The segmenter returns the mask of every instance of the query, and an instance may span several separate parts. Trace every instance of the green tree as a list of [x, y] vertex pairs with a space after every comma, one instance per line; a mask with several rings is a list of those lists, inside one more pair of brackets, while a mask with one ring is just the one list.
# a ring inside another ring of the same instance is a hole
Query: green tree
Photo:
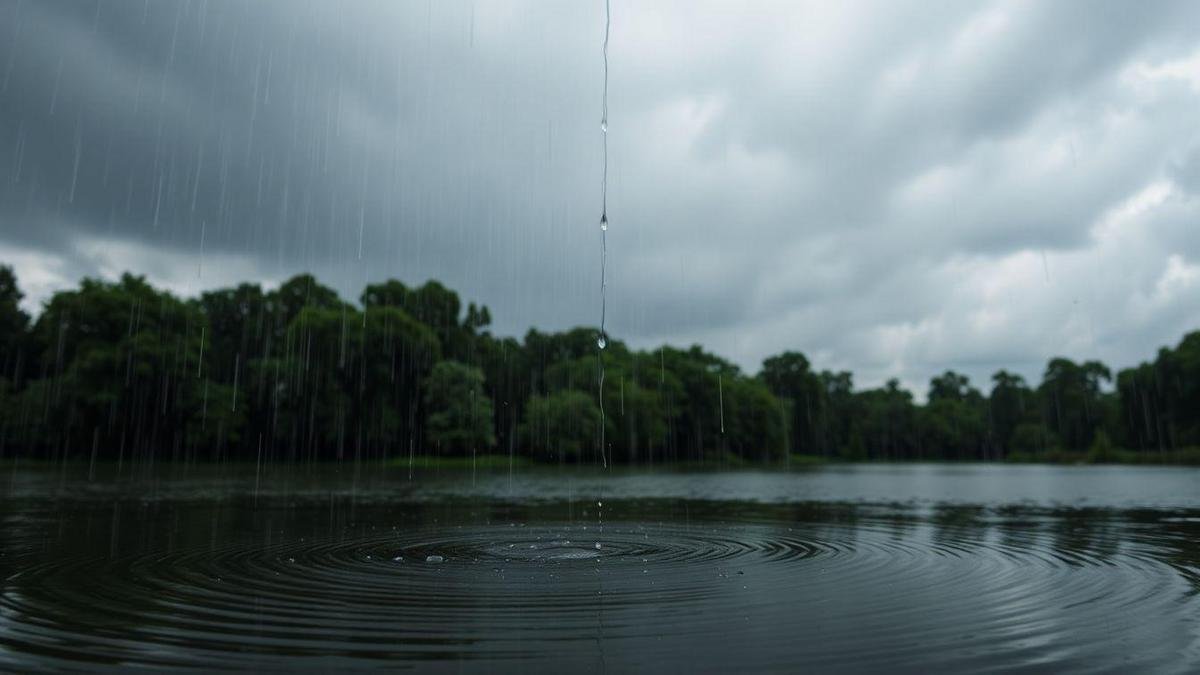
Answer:
[[950, 370], [939, 376], [932, 378], [927, 399], [931, 402], [944, 401], [964, 401], [972, 392], [968, 377]]
[[1011, 450], [1011, 441], [1015, 428], [1021, 423], [1034, 421], [1031, 416], [1036, 417], [1036, 396], [1020, 375], [1001, 370], [992, 376], [993, 386], [989, 399], [989, 425], [994, 441], [1004, 455]]
[[319, 283], [311, 274], [299, 274], [286, 281], [277, 289], [266, 295], [267, 309], [276, 319], [278, 325], [285, 326], [295, 319], [304, 308], [333, 309], [341, 309], [346, 305], [339, 297], [336, 291]]
[[855, 397], [859, 407], [859, 422], [852, 427], [851, 437], [857, 434], [861, 437], [869, 457], [877, 459], [902, 459], [914, 456], [917, 445], [916, 411], [911, 393], [900, 387], [899, 381], [892, 378], [883, 387], [862, 392]]
[[1164, 350], [1160, 350], [1159, 358], [1153, 363], [1143, 363], [1136, 367], [1122, 370], [1118, 373], [1117, 380], [1120, 437], [1129, 447], [1142, 451], [1153, 449], [1160, 451], [1173, 446], [1176, 435], [1168, 421], [1167, 399], [1170, 395], [1170, 388], [1160, 374], [1160, 368], [1164, 361]]
[[32, 337], [44, 378], [21, 395], [27, 399], [26, 411], [40, 411], [29, 418], [29, 443], [58, 449], [67, 454], [78, 451], [117, 455], [167, 453], [174, 457], [194, 450], [221, 456], [238, 439], [244, 419], [239, 411], [239, 391], [197, 375], [201, 368], [200, 332], [205, 320], [197, 308], [151, 286], [142, 278], [126, 275], [115, 283], [84, 279], [77, 290], [55, 293], [34, 326]]
[[599, 460], [601, 413], [593, 398], [581, 391], [564, 390], [549, 395], [531, 397], [525, 409], [525, 418], [521, 428], [523, 440], [533, 456], [542, 459], [565, 461], [579, 461], [593, 455]]
[[495, 443], [492, 402], [486, 395], [484, 389], [484, 375], [481, 370], [453, 361], [443, 361], [435, 365], [425, 383], [426, 439], [443, 453], [452, 454], [474, 453], [478, 450], [492, 447]]
[[662, 455], [667, 437], [669, 421], [662, 388], [664, 374], [655, 361], [643, 353], [632, 352], [620, 341], [612, 340], [602, 353], [596, 348], [594, 329], [575, 329], [564, 335], [548, 336], [532, 333], [530, 337], [533, 341], [543, 340], [541, 347], [548, 353], [558, 355], [558, 360], [543, 362], [537, 379], [545, 392], [550, 393], [571, 389], [587, 394], [599, 404], [601, 366], [604, 373], [603, 401], [606, 432], [604, 436], [606, 454], [616, 461], [650, 460]]
[[499, 338], [483, 333], [476, 341], [477, 362], [485, 375], [485, 390], [493, 402], [497, 443], [501, 447], [513, 451], [520, 444], [519, 429], [524, 413], [525, 404], [532, 392], [532, 381], [528, 356], [520, 343], [512, 337]]
[[[367, 308], [359, 320], [357, 313], [350, 318], [361, 322], [351, 326], [352, 353], [349, 370], [356, 395], [356, 413], [360, 431], [370, 445], [386, 453], [395, 447], [420, 440], [422, 428], [420, 416], [422, 386], [442, 356], [438, 340], [431, 329], [398, 308]], [[485, 418], [490, 429], [491, 418]]]
[[19, 288], [11, 267], [0, 265], [0, 365], [4, 366], [0, 373], [0, 378], [7, 377], [14, 381], [19, 380], [19, 372], [23, 355], [22, 350], [29, 324], [29, 316], [20, 308], [19, 304], [23, 296]]
[[1026, 422], [1017, 425], [1014, 429], [1009, 442], [1010, 453], [1026, 458], [1042, 457], [1062, 450], [1059, 439], [1044, 424]]
[[1200, 445], [1200, 330], [1184, 336], [1174, 349], [1166, 347], [1160, 349], [1154, 361], [1121, 371], [1117, 376], [1118, 422], [1121, 437], [1129, 447], [1145, 451], [1171, 449]]
[[344, 306], [339, 309], [308, 306], [291, 321], [275, 357], [254, 363], [254, 377], [271, 395], [263, 402], [273, 419], [267, 434], [273, 445], [280, 444], [291, 454], [315, 459], [331, 449], [340, 459], [352, 451], [356, 456], [384, 454], [396, 444], [419, 441], [421, 422], [419, 414], [421, 383], [440, 356], [439, 344], [429, 329], [396, 308], [369, 308], [364, 314]]
[[1119, 458], [1116, 449], [1108, 435], [1102, 428], [1095, 433], [1093, 441], [1088, 452], [1088, 461], [1094, 463], [1107, 463], [1116, 461]]
[[205, 318], [205, 332], [202, 336], [208, 371], [221, 378], [232, 378], [234, 367], [245, 366], [255, 359], [264, 357], [272, 347], [273, 316], [267, 312], [267, 297], [258, 284], [241, 284], [235, 288], [219, 289], [203, 293], [198, 300], [199, 307]]
[[442, 352], [447, 357], [472, 364], [476, 362], [475, 338], [481, 330], [490, 324], [491, 318], [488, 308], [471, 304], [465, 318], [460, 318], [462, 314], [462, 302], [457, 293], [434, 280], [412, 289], [395, 279], [367, 286], [360, 297], [364, 307], [395, 307], [404, 311], [433, 330], [440, 343]]
[[970, 386], [969, 378], [953, 371], [947, 371], [931, 380], [927, 404], [919, 413], [920, 441], [919, 452], [923, 457], [939, 459], [981, 459], [987, 457], [985, 414], [984, 400], [979, 392]]
[[723, 381], [720, 385], [723, 390], [724, 444], [727, 449], [740, 457], [757, 461], [779, 460], [787, 451], [785, 409], [764, 383], [756, 379], [733, 377], [726, 386]]
[[786, 411], [790, 452], [809, 454], [820, 454], [822, 446], [821, 420], [825, 410], [824, 388], [821, 378], [811, 370], [810, 361], [802, 354], [790, 351], [764, 360], [761, 375], [768, 388], [777, 397], [789, 402]]
[[1089, 361], [1079, 364], [1062, 357], [1051, 359], [1047, 366], [1039, 391], [1048, 427], [1069, 450], [1084, 450], [1090, 446], [1096, 431], [1104, 425], [1109, 403], [1102, 394], [1101, 387], [1103, 382], [1111, 380], [1111, 371], [1098, 361]]
[[824, 456], [853, 454], [865, 456], [865, 445], [857, 423], [860, 407], [853, 388], [853, 375], [845, 371], [840, 372], [822, 371], [819, 376], [822, 387], [822, 399], [824, 403], [821, 409], [818, 425], [818, 437]]
[[[747, 447], [736, 435], [743, 431], [736, 421], [734, 398], [737, 382], [741, 375], [737, 366], [703, 350], [698, 344], [685, 350], [668, 347], [660, 348], [660, 366], [665, 374], [661, 387], [666, 400], [670, 425], [670, 439], [674, 446], [673, 459], [695, 459], [731, 447]], [[775, 420], [779, 419], [779, 408], [775, 406]]]

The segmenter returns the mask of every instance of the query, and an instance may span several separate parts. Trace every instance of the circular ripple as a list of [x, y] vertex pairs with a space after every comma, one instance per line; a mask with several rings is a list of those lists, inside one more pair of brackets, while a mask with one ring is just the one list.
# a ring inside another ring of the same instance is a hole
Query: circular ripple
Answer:
[[[931, 653], [964, 667], [986, 663], [971, 660], [1003, 652], [1010, 665], [1063, 662], [1106, 648], [1100, 639], [1120, 627], [1137, 637], [1138, 626], [1122, 624], [1121, 616], [1171, 616], [1186, 608], [1188, 587], [1176, 568], [1136, 546], [1106, 552], [1069, 544], [1069, 534], [1016, 524], [982, 528], [870, 522], [793, 525], [753, 521], [694, 525], [630, 522], [533, 526], [497, 525], [411, 528], [333, 538], [299, 538], [266, 544], [242, 542], [126, 557], [31, 561], [4, 581], [0, 609], [0, 645], [13, 652], [98, 663], [251, 667], [261, 659], [326, 658], [533, 662], [579, 658], [581, 644], [624, 645], [635, 667], [679, 657], [680, 649], [703, 651], [734, 634], [746, 640], [770, 639], [772, 648], [742, 653], [744, 667], [778, 668], [801, 657], [815, 666], [854, 663], [864, 667], [925, 663]], [[1195, 636], [1183, 633], [1174, 647], [1183, 653], [1195, 650]], [[719, 649], [705, 663], [722, 664]]]

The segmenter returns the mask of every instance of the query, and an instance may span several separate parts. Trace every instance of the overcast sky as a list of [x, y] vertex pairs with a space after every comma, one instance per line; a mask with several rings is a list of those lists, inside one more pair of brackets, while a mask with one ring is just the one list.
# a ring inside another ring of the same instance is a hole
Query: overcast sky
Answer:
[[[609, 332], [635, 346], [701, 343], [755, 373], [763, 357], [787, 349], [803, 350], [819, 369], [852, 369], [861, 387], [895, 377], [923, 393], [930, 375], [950, 367], [968, 373], [980, 387], [1001, 366], [1038, 380], [1048, 357], [1061, 354], [1128, 367], [1200, 325], [1200, 2], [682, 2], [613, 0], [610, 49]], [[32, 311], [54, 290], [130, 269], [183, 295], [248, 279], [270, 285], [307, 269], [355, 300], [366, 282], [393, 277], [415, 284], [432, 277], [491, 307], [500, 334], [598, 323], [603, 2], [211, 0], [0, 1], [0, 262], [15, 266]]]

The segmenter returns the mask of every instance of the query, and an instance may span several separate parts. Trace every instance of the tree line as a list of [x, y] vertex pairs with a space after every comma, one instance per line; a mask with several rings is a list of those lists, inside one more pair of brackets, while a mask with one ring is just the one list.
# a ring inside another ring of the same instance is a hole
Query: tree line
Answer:
[[532, 329], [520, 340], [490, 333], [491, 313], [434, 280], [413, 288], [395, 280], [367, 286], [355, 305], [304, 273], [271, 290], [247, 283], [181, 299], [128, 273], [115, 282], [86, 278], [74, 289], [54, 293], [34, 320], [18, 307], [22, 296], [11, 268], [0, 266], [0, 453], [59, 458], [309, 460], [502, 453], [560, 462], [660, 462], [718, 457], [757, 461], [803, 456], [856, 460], [955, 460], [1054, 459], [1081, 452], [1102, 459], [1130, 453], [1149, 458], [1200, 446], [1200, 331], [1188, 334], [1174, 349], [1162, 348], [1153, 361], [1114, 373], [1101, 362], [1053, 358], [1036, 387], [1004, 369], [994, 374], [986, 394], [954, 370], [932, 378], [924, 405], [894, 379], [879, 388], [856, 389], [850, 372], [817, 371], [798, 351], [771, 356], [753, 376], [699, 346], [635, 350], [612, 338], [601, 351], [593, 327], [548, 333]]

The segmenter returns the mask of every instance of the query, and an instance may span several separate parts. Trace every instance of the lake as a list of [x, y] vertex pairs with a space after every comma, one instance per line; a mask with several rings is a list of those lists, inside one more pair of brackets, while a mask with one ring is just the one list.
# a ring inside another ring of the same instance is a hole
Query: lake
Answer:
[[371, 464], [296, 466], [123, 466], [34, 465], [5, 462], [0, 478], [0, 670], [197, 667], [270, 670], [410, 667], [433, 672], [624, 671], [679, 672], [909, 672], [1015, 670], [1031, 672], [1196, 672], [1200, 667], [1200, 469], [1172, 467], [1066, 467], [1023, 465], [839, 465], [791, 471], [642, 469], [558, 467], [489, 472], [417, 472]]

